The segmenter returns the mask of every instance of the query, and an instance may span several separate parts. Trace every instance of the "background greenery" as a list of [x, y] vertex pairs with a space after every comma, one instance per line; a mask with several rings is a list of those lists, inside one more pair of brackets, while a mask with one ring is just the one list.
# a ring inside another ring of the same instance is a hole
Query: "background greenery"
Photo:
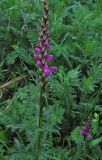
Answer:
[[[102, 160], [102, 83], [102, 0], [49, 0], [49, 5], [50, 11], [49, 15], [51, 38], [51, 52], [54, 56], [53, 64], [57, 65], [59, 69], [49, 81], [47, 88], [48, 93], [46, 99], [48, 104], [44, 110], [44, 122], [43, 126], [44, 138], [42, 144], [42, 149], [40, 155], [40, 160]], [[34, 47], [37, 43], [40, 27], [41, 16], [43, 15], [43, 6], [41, 0], [0, 0], [0, 160], [34, 160], [36, 157], [36, 150], [38, 127], [37, 128], [39, 105], [38, 107], [39, 90], [37, 78], [36, 66], [33, 57]], [[92, 139], [85, 138], [78, 132], [89, 118], [91, 119], [92, 126], [91, 130], [92, 134]]]

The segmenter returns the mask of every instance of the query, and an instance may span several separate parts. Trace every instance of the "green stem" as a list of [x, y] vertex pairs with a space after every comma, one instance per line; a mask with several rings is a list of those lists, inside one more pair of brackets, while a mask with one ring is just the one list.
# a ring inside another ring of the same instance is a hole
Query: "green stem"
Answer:
[[38, 136], [37, 147], [37, 151], [38, 157], [37, 155], [37, 160], [39, 160], [39, 156], [40, 154], [42, 141], [43, 133], [42, 129], [43, 125], [43, 108], [45, 104], [44, 98], [45, 86], [43, 86], [45, 85], [41, 86], [40, 94], [39, 107], [39, 120], [38, 125], [39, 129]]

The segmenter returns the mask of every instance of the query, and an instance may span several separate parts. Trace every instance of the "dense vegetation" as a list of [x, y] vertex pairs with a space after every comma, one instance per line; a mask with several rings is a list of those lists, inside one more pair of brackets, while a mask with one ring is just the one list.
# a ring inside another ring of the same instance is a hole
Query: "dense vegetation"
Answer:
[[[43, 125], [42, 130], [44, 135], [42, 140], [41, 149], [39, 153], [39, 160], [102, 160], [102, 82], [102, 0], [49, 0], [49, 17], [51, 37], [50, 43], [51, 47], [50, 52], [54, 55], [54, 59], [51, 65], [56, 65], [58, 69], [48, 81], [46, 92], [46, 105], [43, 109]], [[38, 123], [39, 111], [39, 94], [40, 96], [39, 82], [37, 76], [37, 70], [36, 63], [33, 56], [34, 48], [37, 43], [40, 29], [41, 20], [43, 13], [43, 7], [42, 0], [0, 0], [0, 160], [37, 160], [37, 154], [36, 150], [37, 142], [37, 138], [39, 131]], [[86, 123], [90, 123], [90, 136], [84, 136], [81, 132]]]

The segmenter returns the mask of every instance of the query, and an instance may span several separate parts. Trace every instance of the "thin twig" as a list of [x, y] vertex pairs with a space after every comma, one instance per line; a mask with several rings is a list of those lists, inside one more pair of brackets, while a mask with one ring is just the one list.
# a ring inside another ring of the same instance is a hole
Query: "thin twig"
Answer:
[[10, 85], [14, 83], [23, 79], [29, 75], [27, 75], [19, 77], [14, 80], [10, 80], [10, 81], [1, 85], [0, 84], [0, 89], [2, 89], [9, 86]]

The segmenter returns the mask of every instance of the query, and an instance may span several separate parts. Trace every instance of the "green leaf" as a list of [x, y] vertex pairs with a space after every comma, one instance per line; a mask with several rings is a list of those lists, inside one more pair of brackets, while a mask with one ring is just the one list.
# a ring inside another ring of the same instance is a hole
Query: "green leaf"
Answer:
[[102, 142], [102, 137], [99, 138], [95, 139], [91, 142], [91, 146], [94, 147], [97, 145], [100, 145], [98, 144]]
[[7, 156], [0, 156], [0, 159], [3, 160], [8, 160]]
[[89, 77], [83, 80], [83, 84], [84, 90], [86, 90], [87, 92], [91, 92], [89, 91], [93, 92], [95, 88], [95, 84], [94, 77], [93, 76], [89, 76]]
[[80, 136], [80, 127], [76, 127], [76, 128], [72, 130], [71, 135], [71, 139], [78, 145], [82, 144], [84, 140], [84, 138], [81, 134]]

